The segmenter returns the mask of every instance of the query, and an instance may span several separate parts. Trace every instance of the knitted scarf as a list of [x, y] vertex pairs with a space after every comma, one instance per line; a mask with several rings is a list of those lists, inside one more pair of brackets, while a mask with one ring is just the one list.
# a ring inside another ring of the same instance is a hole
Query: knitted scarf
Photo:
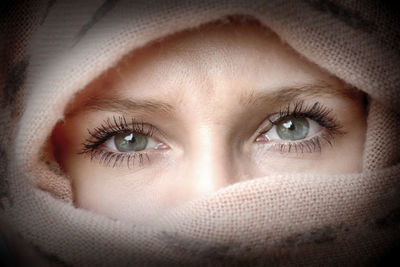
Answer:
[[[397, 146], [400, 135], [399, 117], [400, 109], [400, 23], [394, 11], [377, 1], [311, 0], [289, 1], [203, 0], [130, 1], [126, 0], [50, 1], [17, 1], [1, 15], [0, 124], [0, 210], [3, 234], [10, 248], [21, 263], [57, 266], [101, 266], [172, 265], [295, 265], [348, 265], [353, 266], [384, 263], [385, 259], [394, 253], [400, 237], [400, 151]], [[191, 201], [149, 225], [122, 222], [73, 206], [70, 179], [44, 155], [44, 146], [57, 122], [63, 118], [67, 103], [92, 80], [120, 61], [124, 56], [154, 40], [188, 29], [192, 29], [230, 15], [250, 16], [273, 31], [294, 50], [323, 69], [368, 94], [370, 100], [362, 172], [353, 174], [322, 175], [294, 174], [260, 177], [228, 186], [209, 196]]]

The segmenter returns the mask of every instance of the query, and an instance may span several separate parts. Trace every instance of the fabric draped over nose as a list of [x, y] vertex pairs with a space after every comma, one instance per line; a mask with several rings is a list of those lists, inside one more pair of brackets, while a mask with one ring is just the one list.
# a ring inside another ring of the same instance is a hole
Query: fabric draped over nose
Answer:
[[[400, 174], [398, 141], [400, 137], [399, 115], [400, 111], [400, 87], [399, 18], [387, 8], [374, 1], [248, 1], [242, 0], [208, 1], [127, 1], [98, 0], [94, 1], [31, 1], [20, 5], [1, 20], [2, 37], [9, 38], [10, 32], [3, 30], [9, 25], [15, 27], [21, 45], [12, 49], [13, 42], [1, 46], [2, 54], [12, 50], [12, 55], [2, 70], [1, 116], [0, 179], [1, 214], [39, 261], [65, 266], [112, 266], [167, 263], [174, 264], [216, 264], [227, 265], [248, 263], [269, 265], [363, 265], [377, 262], [388, 253], [400, 238]], [[278, 34], [282, 40], [307, 59], [368, 94], [370, 99], [365, 149], [363, 157], [363, 172], [356, 174], [330, 175], [284, 175], [261, 177], [229, 186], [209, 196], [192, 201], [153, 222], [146, 225], [119, 222], [94, 213], [73, 207], [71, 186], [67, 177], [43, 154], [43, 147], [57, 121], [63, 118], [65, 107], [78, 91], [102, 73], [119, 62], [124, 55], [155, 40], [180, 31], [194, 28], [230, 15], [239, 15], [251, 17]], [[30, 16], [17, 16], [24, 11]]]

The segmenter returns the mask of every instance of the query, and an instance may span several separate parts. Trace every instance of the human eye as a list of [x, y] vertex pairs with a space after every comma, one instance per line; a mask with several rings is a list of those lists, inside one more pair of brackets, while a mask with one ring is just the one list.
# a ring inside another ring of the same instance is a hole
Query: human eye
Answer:
[[324, 142], [332, 146], [332, 140], [338, 135], [343, 135], [342, 127], [332, 114], [332, 110], [327, 108], [317, 101], [311, 105], [304, 104], [304, 101], [298, 101], [293, 104], [289, 104], [277, 113], [270, 116], [267, 121], [267, 125], [262, 128], [255, 141], [268, 145], [271, 150], [276, 150], [287, 153], [293, 152], [297, 153], [312, 152], [321, 152]]
[[102, 164], [113, 167], [120, 166], [125, 162], [128, 168], [134, 166], [138, 163], [141, 165], [150, 160], [151, 154], [152, 154], [167, 148], [167, 147], [164, 143], [159, 141], [154, 135], [161, 135], [154, 126], [141, 122], [136, 122], [133, 118], [129, 124], [124, 116], [117, 117], [113, 116], [112, 118], [107, 118], [100, 126], [88, 131], [89, 136], [83, 144], [83, 148], [78, 154], [89, 154], [92, 161], [93, 160], [97, 160]]

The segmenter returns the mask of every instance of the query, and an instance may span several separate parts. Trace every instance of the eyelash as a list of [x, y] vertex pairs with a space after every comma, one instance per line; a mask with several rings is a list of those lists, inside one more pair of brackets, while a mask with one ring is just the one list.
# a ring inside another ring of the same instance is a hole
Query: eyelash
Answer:
[[342, 129], [342, 127], [332, 114], [332, 110], [327, 108], [318, 102], [311, 105], [305, 105], [303, 99], [292, 104], [290, 103], [282, 109], [276, 114], [277, 118], [273, 120], [269, 119], [271, 126], [267, 130], [263, 129], [259, 134], [264, 134], [270, 130], [272, 126], [277, 125], [287, 118], [289, 117], [300, 118], [307, 118], [315, 121], [323, 128], [323, 132], [319, 135], [315, 136], [310, 139], [298, 141], [289, 141], [282, 143], [273, 144], [272, 148], [281, 152], [282, 153], [289, 153], [293, 151], [297, 153], [301, 152], [302, 153], [321, 152], [322, 148], [321, 143], [325, 142], [332, 146], [332, 140], [338, 135], [343, 135], [346, 133]]
[[109, 118], [102, 124], [91, 131], [88, 129], [89, 138], [82, 144], [84, 148], [77, 154], [89, 154], [91, 160], [97, 159], [102, 165], [116, 167], [122, 165], [125, 160], [128, 168], [135, 166], [136, 164], [143, 165], [146, 161], [150, 161], [150, 158], [147, 152], [143, 151], [131, 153], [118, 153], [99, 148], [103, 144], [110, 138], [120, 133], [135, 132], [150, 137], [152, 137], [157, 130], [154, 126], [141, 122], [137, 122], [132, 117], [131, 124], [128, 124], [126, 118], [120, 115], [117, 119], [114, 115], [111, 119]]
[[[112, 117], [104, 121], [100, 126], [88, 131], [90, 138], [86, 139], [82, 145], [84, 149], [77, 154], [89, 154], [91, 160], [97, 159], [102, 165], [115, 167], [121, 166], [125, 160], [128, 168], [137, 164], [142, 165], [147, 161], [151, 160], [146, 150], [132, 153], [118, 153], [99, 148], [103, 144], [110, 138], [120, 133], [134, 132], [142, 134], [151, 138], [157, 130], [154, 126], [141, 122], [137, 122], [132, 118], [130, 125], [124, 116]], [[289, 117], [312, 119], [322, 127], [324, 132], [307, 140], [296, 141], [272, 144], [272, 148], [283, 153], [289, 153], [293, 151], [302, 153], [307, 152], [321, 152], [321, 143], [325, 142], [332, 146], [332, 141], [335, 136], [346, 134], [341, 129], [342, 127], [331, 114], [332, 110], [325, 107], [318, 102], [308, 106], [304, 104], [304, 101], [298, 101], [293, 104], [289, 104], [278, 112], [274, 120], [268, 119], [272, 126], [277, 125], [285, 119]], [[269, 129], [260, 131], [259, 134], [265, 134], [273, 127], [269, 127]]]

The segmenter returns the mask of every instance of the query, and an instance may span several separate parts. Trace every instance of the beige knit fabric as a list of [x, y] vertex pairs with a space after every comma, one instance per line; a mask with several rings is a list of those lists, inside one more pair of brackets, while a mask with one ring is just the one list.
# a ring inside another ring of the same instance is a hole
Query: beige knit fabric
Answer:
[[[27, 51], [24, 44], [14, 51], [9, 49], [13, 43], [2, 44], [2, 53], [10, 50], [7, 66], [2, 66], [2, 97], [1, 124], [8, 126], [1, 129], [0, 158], [1, 212], [2, 216], [42, 263], [65, 266], [124, 266], [158, 264], [263, 265], [355, 265], [376, 264], [400, 237], [400, 173], [398, 141], [400, 137], [399, 117], [400, 109], [400, 65], [398, 17], [373, 1], [329, 1], [315, 0], [293, 1], [247, 1], [243, 0], [205, 1], [126, 1], [122, 0], [72, 1], [59, 1], [25, 3], [16, 14], [29, 10], [21, 25], [31, 25], [27, 31], [19, 31], [21, 40], [29, 40]], [[190, 202], [158, 220], [145, 225], [119, 222], [91, 212], [72, 207], [70, 182], [43, 154], [44, 145], [56, 122], [62, 118], [65, 107], [75, 94], [96, 77], [119, 61], [124, 55], [156, 39], [230, 15], [249, 15], [274, 31], [297, 52], [348, 83], [366, 92], [371, 99], [362, 173], [339, 175], [286, 175], [262, 177], [229, 186], [210, 196]], [[18, 16], [11, 13], [2, 20], [2, 28], [16, 23]]]

